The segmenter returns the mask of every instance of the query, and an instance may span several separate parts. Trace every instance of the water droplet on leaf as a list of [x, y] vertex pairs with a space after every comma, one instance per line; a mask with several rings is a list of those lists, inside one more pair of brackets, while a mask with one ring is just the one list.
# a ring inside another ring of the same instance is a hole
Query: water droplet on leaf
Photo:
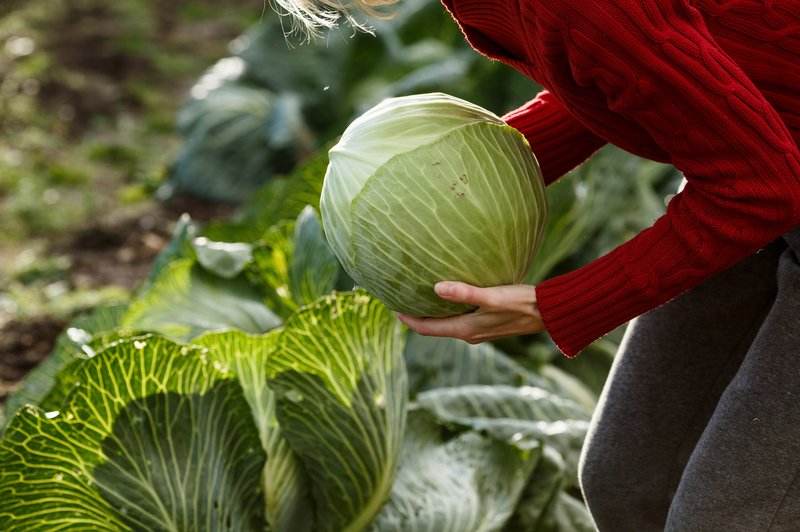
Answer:
[[290, 401], [297, 403], [303, 401], [304, 398], [303, 395], [295, 390], [291, 390], [286, 393], [285, 397]]

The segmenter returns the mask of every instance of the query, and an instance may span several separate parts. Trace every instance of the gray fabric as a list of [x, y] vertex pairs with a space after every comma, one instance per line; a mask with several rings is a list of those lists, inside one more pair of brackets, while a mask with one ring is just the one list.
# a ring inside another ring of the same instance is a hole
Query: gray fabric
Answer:
[[800, 531], [800, 261], [800, 227], [754, 255], [724, 271], [667, 304], [630, 322], [594, 416], [580, 462], [580, 479], [585, 498], [600, 532], [692, 531]]

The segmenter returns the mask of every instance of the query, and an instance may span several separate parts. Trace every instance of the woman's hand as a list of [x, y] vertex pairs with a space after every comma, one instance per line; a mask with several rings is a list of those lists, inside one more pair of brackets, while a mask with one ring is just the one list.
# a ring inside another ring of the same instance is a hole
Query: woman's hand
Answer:
[[472, 305], [476, 305], [478, 309], [466, 314], [443, 318], [420, 318], [397, 313], [399, 319], [419, 334], [427, 336], [443, 336], [461, 339], [473, 344], [504, 337], [541, 332], [545, 330], [536, 301], [535, 287], [530, 285], [509, 285], [486, 288], [474, 287], [463, 282], [439, 282], [433, 287], [438, 296], [448, 301]]

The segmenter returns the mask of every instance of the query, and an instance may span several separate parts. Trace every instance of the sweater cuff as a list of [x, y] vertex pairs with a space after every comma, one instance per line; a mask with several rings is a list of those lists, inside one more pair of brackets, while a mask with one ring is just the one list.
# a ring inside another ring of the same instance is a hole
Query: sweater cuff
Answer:
[[538, 308], [546, 329], [560, 351], [572, 359], [591, 343], [641, 313], [647, 310], [647, 304], [635, 295], [637, 291], [624, 269], [623, 263], [613, 258], [613, 253], [595, 260], [578, 270], [543, 281], [536, 288]]
[[545, 184], [549, 184], [576, 167], [604, 145], [605, 141], [593, 134], [568, 113], [558, 101], [547, 91], [543, 91], [538, 96], [521, 107], [501, 117], [507, 124], [521, 132], [527, 139], [542, 171]]

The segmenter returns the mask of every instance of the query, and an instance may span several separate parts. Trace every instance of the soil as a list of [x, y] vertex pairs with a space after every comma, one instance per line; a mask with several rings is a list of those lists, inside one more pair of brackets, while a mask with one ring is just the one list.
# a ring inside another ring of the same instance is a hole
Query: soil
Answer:
[[[188, 213], [196, 223], [230, 216], [235, 208], [229, 205], [213, 203], [190, 197], [181, 197], [164, 204], [154, 203], [147, 211], [134, 214], [112, 215], [95, 221], [63, 239], [63, 243], [54, 246], [54, 254], [70, 256], [72, 266], [69, 273], [70, 288], [90, 288], [108, 286], [118, 286], [131, 290], [145, 279], [156, 256], [169, 242], [174, 225], [182, 213]], [[0, 405], [25, 375], [51, 352], [56, 338], [66, 325], [65, 321], [49, 316], [41, 316], [29, 321], [10, 321], [0, 328]]]
[[193, 197], [183, 196], [164, 204], [156, 204], [148, 212], [124, 216], [111, 216], [81, 229], [74, 234], [60, 253], [69, 256], [73, 264], [71, 269], [72, 283], [76, 288], [85, 287], [120, 286], [131, 290], [146, 277], [155, 258], [170, 241], [173, 228], [181, 214], [188, 213], [196, 223], [230, 216], [233, 211], [233, 206], [210, 202]]
[[[84, 130], [98, 119], [143, 111], [150, 104], [164, 106], [159, 100], [171, 95], [177, 103], [200, 73], [193, 71], [188, 57], [203, 58], [210, 64], [224, 52], [227, 43], [243, 31], [236, 17], [194, 18], [186, 13], [189, 4], [202, 12], [203, 4], [215, 6], [210, 0], [164, 2], [152, 0], [114, 5], [95, 1], [55, 3], [52, 11], [31, 11], [30, 29], [39, 40], [36, 47], [43, 51], [50, 67], [38, 76], [37, 104], [43, 109], [69, 108], [72, 119], [58, 122], [63, 134], [78, 139]], [[180, 197], [136, 211], [111, 213], [71, 233], [59, 235], [58, 242], [52, 244], [52, 255], [69, 257], [71, 265], [67, 281], [69, 290], [117, 285], [131, 291], [146, 278], [154, 259], [169, 241], [176, 221], [184, 211], [200, 222], [229, 216], [234, 208], [189, 197]], [[38, 316], [26, 321], [0, 322], [0, 405], [26, 373], [51, 352], [55, 339], [65, 325], [65, 321], [49, 316]], [[149, 17], [141, 23], [124, 16], [132, 6], [143, 8]], [[158, 63], [166, 58], [176, 59], [184, 77]], [[17, 61], [0, 61], [0, 79], [16, 68]], [[226, 9], [254, 10], [251, 3], [235, 0]], [[1, 19], [20, 0], [4, 0], [4, 6], [10, 1], [9, 9], [0, 8]], [[158, 93], [160, 98], [144, 97]]]
[[20, 380], [45, 357], [51, 352], [56, 337], [67, 323], [50, 317], [40, 317], [32, 321], [26, 322], [12, 321], [6, 324], [0, 331], [0, 388], [0, 403], [4, 402], [7, 395], [13, 391]]

